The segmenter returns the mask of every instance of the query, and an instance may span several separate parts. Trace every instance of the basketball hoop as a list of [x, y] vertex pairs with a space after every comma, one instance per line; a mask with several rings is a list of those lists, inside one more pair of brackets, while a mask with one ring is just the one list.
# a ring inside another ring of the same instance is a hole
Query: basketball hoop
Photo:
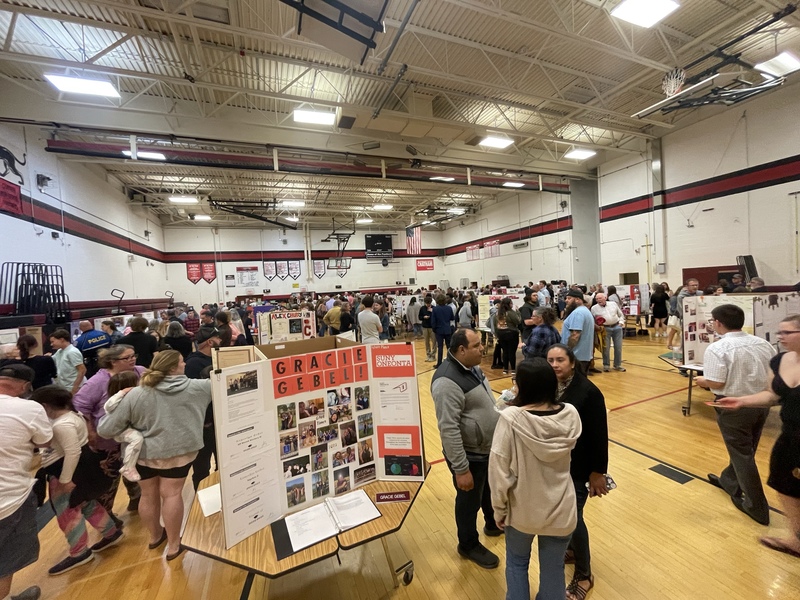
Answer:
[[673, 96], [680, 92], [686, 78], [686, 73], [681, 67], [677, 67], [665, 74], [662, 80], [662, 89], [666, 96], [669, 97]]

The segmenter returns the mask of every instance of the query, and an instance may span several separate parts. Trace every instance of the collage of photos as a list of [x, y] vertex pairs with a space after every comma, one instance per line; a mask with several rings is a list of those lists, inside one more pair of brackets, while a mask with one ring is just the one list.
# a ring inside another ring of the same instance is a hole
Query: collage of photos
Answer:
[[356, 387], [344, 386], [326, 390], [324, 396], [282, 403], [275, 408], [280, 434], [280, 453], [286, 489], [287, 507], [301, 507], [309, 500], [316, 500], [331, 495], [339, 495], [376, 479], [374, 435], [375, 431], [373, 414], [370, 410], [370, 390], [368, 384]]

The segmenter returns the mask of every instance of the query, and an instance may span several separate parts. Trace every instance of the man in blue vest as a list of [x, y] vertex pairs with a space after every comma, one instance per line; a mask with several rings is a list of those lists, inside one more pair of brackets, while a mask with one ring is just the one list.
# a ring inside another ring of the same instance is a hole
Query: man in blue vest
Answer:
[[110, 347], [112, 343], [111, 337], [103, 331], [99, 331], [94, 328], [91, 322], [82, 320], [79, 324], [79, 328], [82, 333], [75, 341], [74, 345], [83, 355], [86, 368], [86, 375], [87, 379], [92, 377], [99, 370], [98, 355], [98, 351], [102, 348]]

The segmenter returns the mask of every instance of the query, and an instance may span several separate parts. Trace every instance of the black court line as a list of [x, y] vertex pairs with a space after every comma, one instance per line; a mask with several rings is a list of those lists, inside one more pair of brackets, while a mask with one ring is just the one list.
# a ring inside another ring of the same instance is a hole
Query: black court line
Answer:
[[649, 470], [653, 471], [679, 484], [683, 485], [693, 480], [693, 478], [685, 474], [660, 463], [659, 464], [652, 466]]
[[[664, 461], [644, 452], [617, 441], [609, 438], [609, 442], [630, 451], [673, 469], [673, 470], [686, 475], [690, 477], [704, 482], [710, 485], [712, 485], [707, 479], [689, 471], [676, 466]], [[770, 510], [780, 515], [784, 515], [783, 511], [769, 505]]]
[[673, 372], [678, 373], [677, 367], [671, 368], [666, 368], [656, 367], [634, 363], [627, 361], [624, 361], [626, 365], [635, 366], [643, 368], [665, 372]]
[[244, 585], [240, 595], [240, 600], [248, 600], [250, 594], [254, 579], [255, 573], [248, 570]]

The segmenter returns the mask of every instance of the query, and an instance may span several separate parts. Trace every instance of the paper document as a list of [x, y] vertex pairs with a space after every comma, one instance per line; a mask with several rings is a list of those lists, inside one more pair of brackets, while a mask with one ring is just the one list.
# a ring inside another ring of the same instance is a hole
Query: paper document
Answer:
[[341, 532], [372, 520], [381, 516], [380, 512], [363, 489], [360, 489], [336, 498], [329, 498], [326, 502]]
[[197, 498], [202, 510], [204, 517], [208, 517], [216, 513], [221, 511], [221, 497], [220, 484], [216, 484], [197, 492]]

